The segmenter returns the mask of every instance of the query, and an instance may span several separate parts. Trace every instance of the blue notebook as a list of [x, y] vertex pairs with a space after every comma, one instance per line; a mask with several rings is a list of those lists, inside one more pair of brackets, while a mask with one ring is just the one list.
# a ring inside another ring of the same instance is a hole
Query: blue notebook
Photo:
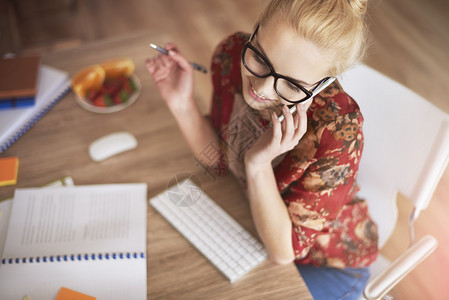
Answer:
[[38, 92], [36, 96], [34, 106], [20, 108], [16, 108], [13, 110], [0, 110], [0, 153], [4, 151], [30, 128], [56, 104], [70, 89], [70, 79], [67, 72], [48, 66], [42, 65], [41, 67], [38, 86]]

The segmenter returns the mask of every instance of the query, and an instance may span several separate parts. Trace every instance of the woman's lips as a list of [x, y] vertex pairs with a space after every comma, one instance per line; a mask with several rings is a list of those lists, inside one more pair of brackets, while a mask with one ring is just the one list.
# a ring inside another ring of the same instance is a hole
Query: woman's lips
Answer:
[[249, 84], [249, 93], [253, 99], [257, 101], [257, 102], [266, 103], [275, 101], [275, 100], [264, 98], [262, 98], [256, 94], [256, 92], [253, 87], [250, 81]]

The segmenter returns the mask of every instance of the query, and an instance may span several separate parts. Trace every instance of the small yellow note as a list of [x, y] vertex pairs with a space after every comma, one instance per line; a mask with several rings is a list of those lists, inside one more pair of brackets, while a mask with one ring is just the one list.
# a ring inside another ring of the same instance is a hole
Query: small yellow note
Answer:
[[18, 157], [8, 157], [4, 158], [0, 158], [0, 186], [12, 185], [16, 184], [17, 180], [18, 170], [18, 166], [19, 162]]

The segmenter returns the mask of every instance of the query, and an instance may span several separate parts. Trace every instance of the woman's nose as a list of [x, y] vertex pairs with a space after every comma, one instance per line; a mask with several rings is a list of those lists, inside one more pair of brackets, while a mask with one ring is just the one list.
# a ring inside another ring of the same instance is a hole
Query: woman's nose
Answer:
[[275, 90], [274, 89], [274, 77], [270, 76], [269, 77], [263, 78], [255, 78], [254, 84], [253, 86], [259, 97], [263, 97], [269, 99], [277, 99], [277, 94]]

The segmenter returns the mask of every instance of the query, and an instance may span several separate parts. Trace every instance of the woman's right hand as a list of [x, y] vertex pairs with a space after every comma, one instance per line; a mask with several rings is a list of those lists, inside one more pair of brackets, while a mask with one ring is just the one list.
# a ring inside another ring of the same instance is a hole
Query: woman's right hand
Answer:
[[179, 51], [176, 45], [172, 43], [168, 43], [165, 48], [169, 51], [169, 55], [161, 54], [146, 60], [146, 66], [156, 85], [161, 96], [167, 104], [170, 109], [174, 113], [187, 110], [194, 102], [193, 95], [194, 77], [193, 72], [193, 68], [187, 60]]

